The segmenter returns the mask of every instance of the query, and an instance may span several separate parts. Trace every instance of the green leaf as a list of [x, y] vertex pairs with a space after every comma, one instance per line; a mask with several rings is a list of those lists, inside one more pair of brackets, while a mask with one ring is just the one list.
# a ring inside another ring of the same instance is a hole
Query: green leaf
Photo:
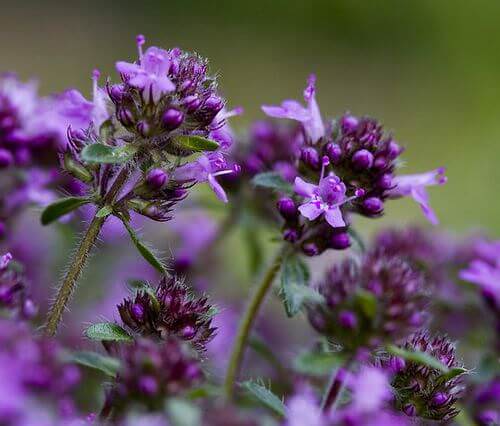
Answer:
[[292, 253], [284, 258], [281, 270], [281, 291], [280, 293], [283, 299], [286, 311], [288, 316], [291, 317], [297, 314], [300, 310], [304, 302], [320, 295], [308, 287], [310, 275], [307, 265], [304, 262], [298, 255]]
[[109, 216], [113, 211], [113, 207], [109, 205], [106, 205], [100, 209], [96, 214], [96, 217], [101, 218]]
[[214, 385], [207, 383], [207, 384], [194, 388], [188, 391], [187, 395], [185, 396], [191, 400], [202, 399], [213, 397], [219, 397], [222, 393], [222, 389]]
[[386, 350], [393, 355], [400, 357], [407, 361], [419, 364], [424, 365], [437, 370], [447, 375], [450, 371], [448, 367], [435, 358], [428, 354], [424, 352], [418, 351], [413, 351], [401, 348], [393, 345], [389, 345]]
[[47, 225], [55, 221], [61, 217], [71, 212], [81, 206], [90, 203], [91, 200], [87, 198], [75, 197], [69, 197], [60, 199], [49, 205], [43, 210], [41, 217], [41, 221], [42, 225]]
[[360, 307], [362, 311], [368, 318], [372, 319], [375, 317], [377, 310], [377, 300], [374, 294], [368, 291], [360, 289], [356, 292], [355, 299], [355, 303]]
[[199, 136], [180, 135], [173, 137], [173, 142], [181, 148], [197, 152], [210, 151], [214, 151], [218, 149], [219, 145], [216, 141], [212, 140]]
[[454, 367], [447, 370], [449, 371], [441, 375], [437, 380], [441, 380], [445, 382], [463, 374], [466, 374], [470, 371], [466, 369], [461, 367]]
[[304, 351], [297, 356], [293, 361], [293, 367], [297, 372], [306, 375], [321, 377], [330, 374], [333, 370], [335, 368], [343, 364], [343, 360], [339, 353], [329, 352], [318, 352]]
[[100, 354], [95, 352], [89, 351], [82, 351], [74, 353], [70, 358], [70, 361], [91, 368], [98, 370], [111, 377], [115, 377], [120, 368], [120, 362], [118, 359]]
[[293, 194], [293, 188], [291, 184], [284, 179], [279, 173], [275, 172], [265, 172], [256, 175], [252, 180], [252, 182], [255, 186], [267, 188], [276, 190], [283, 193], [289, 194]]
[[125, 220], [122, 221], [130, 236], [132, 241], [139, 252], [148, 263], [149, 263], [162, 274], [166, 274], [166, 270], [163, 264], [159, 258], [141, 241], [135, 232]]
[[81, 156], [84, 161], [92, 163], [115, 164], [124, 163], [132, 159], [138, 148], [133, 145], [128, 144], [123, 146], [117, 147], [110, 146], [98, 143], [86, 146], [82, 151]]
[[127, 342], [132, 342], [134, 339], [127, 331], [117, 324], [108, 322], [109, 323], [97, 323], [90, 326], [84, 331], [84, 335], [91, 340], [104, 341]]
[[264, 386], [256, 382], [252, 381], [245, 381], [239, 385], [249, 394], [273, 412], [281, 417], [285, 417], [286, 408], [282, 400], [278, 397], [270, 390]]
[[170, 398], [166, 403], [166, 410], [168, 414], [169, 418], [169, 423], [173, 426], [201, 426], [201, 413], [200, 408], [196, 406], [190, 402], [179, 398]]

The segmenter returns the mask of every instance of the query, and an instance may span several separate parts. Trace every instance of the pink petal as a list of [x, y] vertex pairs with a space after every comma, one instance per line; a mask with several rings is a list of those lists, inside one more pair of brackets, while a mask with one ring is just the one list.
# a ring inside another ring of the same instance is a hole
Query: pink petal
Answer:
[[339, 207], [332, 207], [334, 208], [329, 208], [325, 213], [325, 218], [328, 223], [334, 228], [338, 227], [342, 227], [346, 225]]
[[115, 65], [116, 68], [119, 73], [129, 75], [133, 75], [144, 71], [142, 69], [139, 65], [122, 61], [117, 61]]
[[297, 209], [300, 211], [301, 215], [305, 217], [310, 220], [314, 220], [318, 217], [323, 213], [323, 209], [320, 207], [320, 203], [318, 202], [308, 202], [303, 204]]

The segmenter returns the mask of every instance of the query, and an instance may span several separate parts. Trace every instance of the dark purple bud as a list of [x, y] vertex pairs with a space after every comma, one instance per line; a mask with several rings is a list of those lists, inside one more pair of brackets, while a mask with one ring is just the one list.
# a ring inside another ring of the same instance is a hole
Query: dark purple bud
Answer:
[[123, 109], [118, 110], [117, 115], [118, 120], [126, 127], [128, 127], [132, 126], [134, 122], [134, 118], [132, 112], [125, 108], [121, 108]]
[[373, 164], [374, 159], [373, 154], [369, 151], [365, 149], [363, 149], [354, 153], [353, 157], [352, 158], [352, 162], [354, 167], [359, 170], [365, 170], [370, 168]]
[[320, 254], [320, 250], [316, 244], [312, 242], [308, 242], [308, 243], [303, 244], [301, 248], [302, 248], [303, 253], [308, 256], [315, 256]]
[[392, 188], [392, 182], [393, 176], [389, 173], [384, 173], [378, 178], [377, 182], [377, 186], [381, 189], [382, 189], [386, 190]]
[[388, 158], [393, 160], [399, 156], [401, 152], [402, 151], [400, 147], [395, 141], [391, 140], [388, 144], [387, 154]]
[[351, 244], [350, 238], [347, 232], [340, 232], [333, 234], [330, 240], [330, 245], [333, 249], [342, 250], [347, 249]]
[[117, 84], [110, 86], [108, 90], [108, 93], [111, 99], [114, 103], [117, 103], [121, 101], [123, 97], [124, 93], [125, 86], [122, 84]]
[[408, 416], [412, 417], [416, 416], [417, 412], [416, 407], [412, 404], [408, 404], [403, 407], [403, 412]]
[[373, 163], [373, 167], [378, 170], [382, 170], [386, 168], [388, 163], [386, 158], [382, 156], [380, 156], [376, 158]]
[[0, 148], [0, 168], [6, 168], [13, 164], [14, 160], [14, 159], [10, 151]]
[[190, 89], [194, 87], [192, 80], [188, 79], [187, 78], [180, 86], [180, 91], [185, 91]]
[[379, 214], [383, 209], [384, 205], [381, 199], [377, 197], [369, 197], [363, 201], [363, 208], [367, 213], [372, 214]]
[[142, 137], [147, 138], [151, 133], [151, 127], [146, 121], [142, 120], [138, 122], [137, 126], [137, 130]]
[[74, 129], [70, 127], [68, 130], [68, 134], [72, 141], [83, 143], [85, 143], [87, 136], [84, 130], [82, 129]]
[[195, 111], [199, 108], [201, 104], [201, 100], [195, 95], [190, 95], [185, 98], [182, 104], [186, 107], [187, 111], [191, 113]]
[[173, 130], [177, 128], [182, 124], [184, 117], [184, 116], [183, 112], [173, 108], [168, 108], [163, 115], [162, 120], [164, 127], [169, 130]]
[[155, 394], [158, 390], [158, 384], [155, 378], [151, 376], [144, 376], [139, 379], [138, 387], [140, 392], [150, 396]]
[[332, 163], [333, 164], [337, 164], [340, 160], [342, 156], [342, 151], [339, 145], [338, 145], [334, 143], [328, 143], [325, 148], [325, 152], [328, 157]]
[[359, 124], [359, 119], [353, 115], [347, 114], [341, 118], [340, 123], [343, 133], [350, 133], [355, 132]]
[[181, 330], [180, 335], [183, 339], [187, 340], [191, 340], [196, 334], [196, 330], [193, 326], [189, 325], [187, 326], [186, 326]]
[[288, 241], [288, 242], [292, 243], [296, 242], [299, 238], [299, 234], [298, 230], [291, 228], [289, 229], [284, 230], [283, 235], [284, 240]]
[[432, 399], [431, 404], [436, 407], [440, 407], [446, 404], [449, 400], [450, 399], [448, 395], [443, 392], [439, 392], [435, 394]]
[[395, 374], [399, 373], [400, 372], [405, 368], [406, 364], [405, 360], [403, 358], [397, 357], [391, 357], [389, 364], [391, 371]]
[[277, 202], [277, 206], [280, 213], [284, 219], [294, 220], [297, 216], [298, 211], [296, 206], [294, 202], [291, 198], [285, 197], [283, 198], [282, 198]]
[[357, 324], [357, 317], [355, 313], [351, 311], [341, 311], [339, 314], [339, 322], [341, 326], [348, 329], [352, 329], [356, 328]]
[[319, 169], [321, 164], [320, 161], [319, 155], [315, 148], [311, 147], [306, 147], [301, 150], [301, 160], [313, 169]]
[[142, 321], [144, 318], [144, 308], [141, 304], [137, 303], [136, 303], [132, 305], [131, 309], [131, 313], [135, 321], [136, 320], [138, 322], [142, 322]]
[[159, 168], [156, 168], [149, 171], [146, 178], [146, 182], [149, 187], [156, 190], [162, 189], [168, 181], [168, 177], [167, 173], [163, 170]]
[[204, 108], [213, 111], [214, 115], [220, 111], [223, 107], [224, 103], [221, 98], [215, 95], [210, 95], [204, 104]]

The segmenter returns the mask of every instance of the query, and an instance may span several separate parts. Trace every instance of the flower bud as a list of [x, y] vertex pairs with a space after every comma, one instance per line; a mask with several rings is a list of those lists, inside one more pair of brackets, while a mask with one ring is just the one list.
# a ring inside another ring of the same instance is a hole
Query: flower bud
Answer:
[[286, 219], [291, 220], [296, 219], [298, 211], [296, 206], [294, 202], [291, 198], [285, 197], [279, 200], [277, 204], [278, 209], [283, 218]]
[[142, 120], [138, 122], [137, 126], [137, 130], [142, 137], [146, 138], [151, 135], [151, 127], [146, 121]]
[[117, 103], [121, 101], [125, 92], [124, 93], [125, 86], [122, 84], [115, 84], [108, 87], [108, 94], [113, 102]]
[[341, 118], [340, 123], [343, 133], [351, 133], [357, 130], [357, 128], [359, 124], [359, 119], [356, 117], [350, 114], [346, 114]]
[[191, 113], [195, 111], [199, 108], [201, 104], [201, 100], [195, 95], [192, 95], [188, 96], [184, 99], [183, 104], [186, 108], [189, 113]]
[[312, 242], [308, 242], [308, 243], [303, 244], [301, 248], [304, 254], [311, 257], [315, 256], [320, 254], [320, 250], [316, 243]]
[[377, 186], [381, 189], [386, 190], [392, 188], [393, 184], [392, 183], [393, 176], [389, 173], [383, 173], [378, 179], [376, 183]]
[[388, 158], [392, 160], [393, 160], [399, 156], [402, 151], [401, 147], [394, 141], [392, 140], [388, 143], [387, 154]]
[[357, 324], [357, 318], [355, 313], [351, 311], [341, 311], [339, 314], [339, 322], [341, 326], [348, 329], [352, 329], [356, 328]]
[[350, 238], [347, 232], [338, 232], [333, 234], [330, 240], [330, 245], [333, 249], [342, 250], [346, 249], [351, 246]]
[[9, 167], [9, 166], [13, 164], [14, 160], [14, 159], [10, 151], [0, 148], [0, 169]]
[[117, 118], [125, 127], [129, 127], [133, 125], [134, 123], [134, 117], [132, 113], [129, 109], [123, 108], [122, 108], [117, 111]]
[[149, 171], [146, 178], [146, 182], [148, 186], [152, 189], [159, 190], [163, 188], [168, 181], [168, 177], [167, 173], [163, 170], [159, 168], [156, 168]]
[[334, 143], [328, 143], [325, 147], [325, 152], [328, 157], [332, 163], [333, 164], [337, 164], [340, 160], [342, 156], [342, 151], [339, 145]]
[[431, 403], [433, 406], [440, 407], [447, 403], [449, 399], [449, 397], [443, 392], [437, 392], [434, 396], [431, 401]]
[[223, 108], [224, 104], [221, 98], [215, 95], [211, 95], [205, 102], [204, 104], [204, 108], [211, 111], [214, 115], [216, 114]]
[[317, 150], [312, 147], [306, 147], [301, 150], [301, 160], [306, 164], [313, 169], [319, 169], [320, 167], [320, 160]]
[[295, 243], [300, 237], [299, 231], [295, 229], [291, 228], [287, 229], [286, 228], [283, 232], [283, 239], [291, 243]]
[[164, 113], [162, 117], [162, 121], [165, 128], [169, 130], [173, 130], [179, 127], [182, 123], [184, 118], [184, 114], [180, 111], [174, 108], [168, 108]]
[[383, 209], [384, 205], [381, 199], [377, 197], [369, 197], [362, 202], [363, 209], [366, 213], [375, 215], [381, 213]]
[[373, 154], [369, 151], [365, 149], [362, 149], [356, 152], [355, 152], [352, 158], [352, 162], [354, 167], [359, 170], [365, 170], [370, 168], [373, 164], [374, 159]]

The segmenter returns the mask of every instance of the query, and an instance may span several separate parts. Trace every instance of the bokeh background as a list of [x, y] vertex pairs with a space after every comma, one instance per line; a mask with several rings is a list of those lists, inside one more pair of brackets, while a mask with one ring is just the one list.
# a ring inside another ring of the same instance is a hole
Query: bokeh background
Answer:
[[[42, 92], [47, 93], [74, 86], [90, 94], [90, 73], [97, 66], [106, 74], [111, 73], [116, 59], [132, 59], [135, 55], [134, 35], [144, 33], [150, 43], [167, 47], [178, 45], [210, 58], [213, 70], [220, 74], [221, 87], [232, 105], [243, 105], [247, 113], [235, 123], [236, 127], [263, 116], [258, 105], [301, 96], [307, 74], [318, 73], [319, 101], [324, 114], [339, 114], [346, 110], [359, 114], [369, 114], [382, 120], [407, 147], [408, 172], [421, 171], [441, 165], [448, 167], [449, 185], [434, 192], [433, 202], [445, 228], [458, 231], [480, 226], [497, 235], [500, 231], [500, 199], [497, 195], [500, 170], [497, 166], [500, 153], [500, 24], [500, 2], [493, 0], [464, 1], [460, 0], [378, 1], [349, 0], [299, 1], [290, 0], [214, 1], [183, 0], [153, 1], [2, 1], [0, 17], [0, 69], [17, 71], [22, 77], [39, 77]], [[408, 200], [390, 204], [385, 221], [421, 220], [420, 213]]]

